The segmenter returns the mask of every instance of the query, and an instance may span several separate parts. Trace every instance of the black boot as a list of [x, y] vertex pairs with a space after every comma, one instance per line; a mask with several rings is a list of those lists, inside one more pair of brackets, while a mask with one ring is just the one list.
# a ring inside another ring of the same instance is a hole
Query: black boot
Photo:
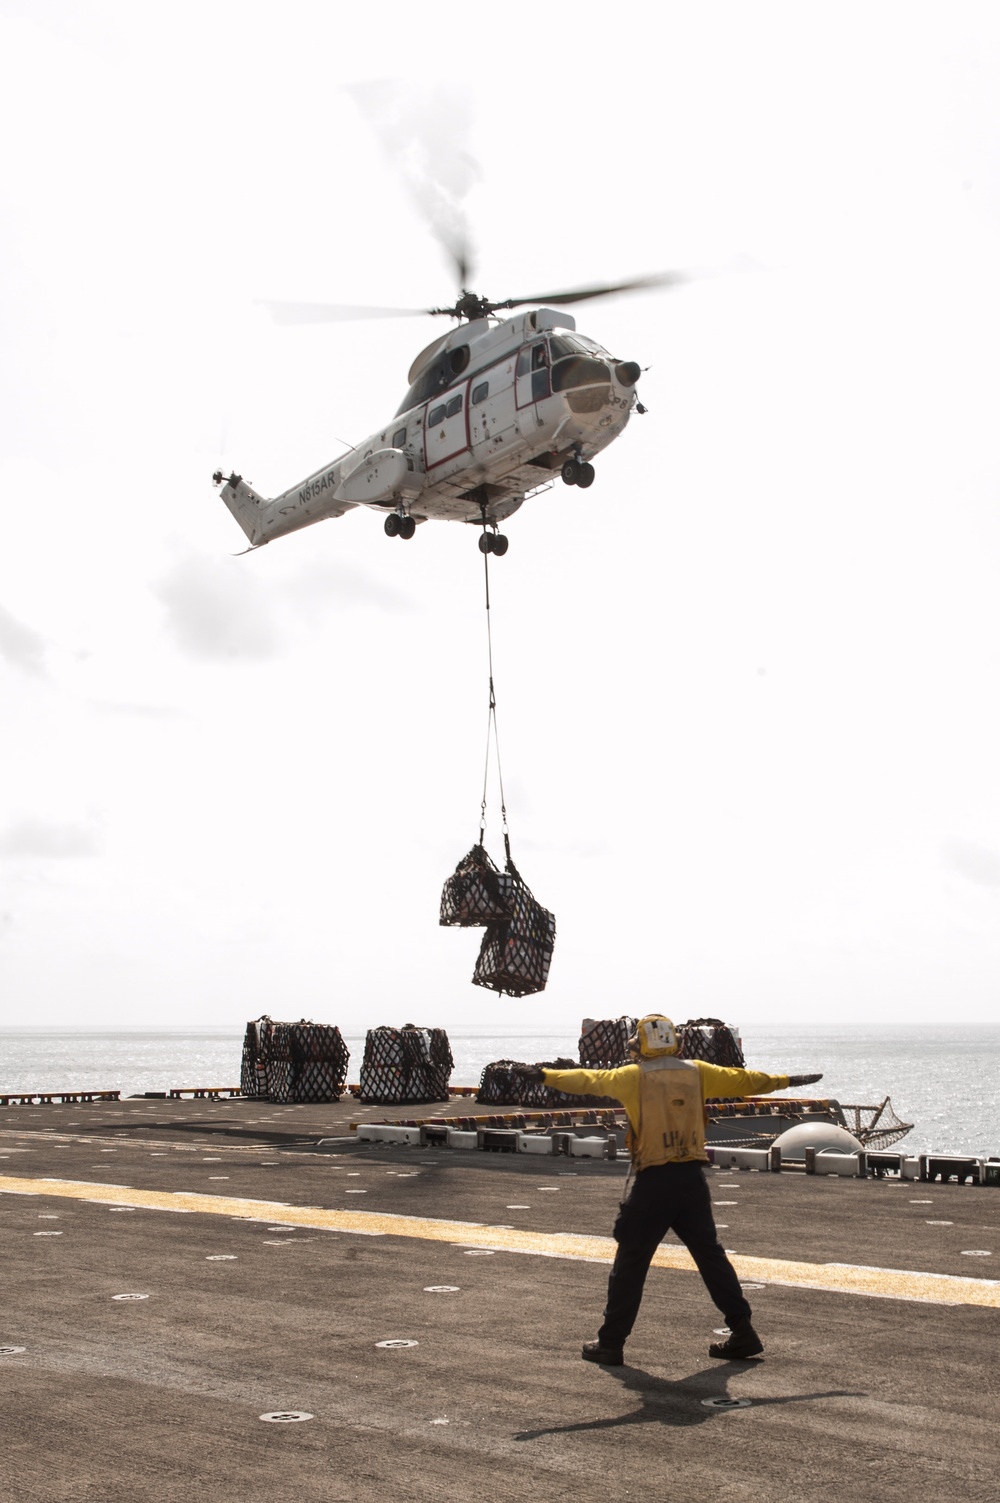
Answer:
[[602, 1365], [611, 1366], [623, 1365], [623, 1349], [603, 1346], [600, 1341], [593, 1341], [584, 1343], [581, 1354], [583, 1360], [598, 1363]]
[[763, 1344], [747, 1317], [733, 1322], [730, 1334], [725, 1342], [715, 1343], [709, 1346], [709, 1355], [713, 1358], [736, 1360], [758, 1357], [764, 1352]]

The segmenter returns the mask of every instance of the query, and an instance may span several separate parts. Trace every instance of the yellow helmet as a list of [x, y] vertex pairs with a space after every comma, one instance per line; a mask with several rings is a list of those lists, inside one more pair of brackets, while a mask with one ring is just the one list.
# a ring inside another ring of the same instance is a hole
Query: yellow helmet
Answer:
[[680, 1045], [674, 1025], [670, 1019], [663, 1015], [653, 1014], [643, 1018], [638, 1022], [635, 1035], [629, 1041], [630, 1052], [648, 1058], [678, 1054]]

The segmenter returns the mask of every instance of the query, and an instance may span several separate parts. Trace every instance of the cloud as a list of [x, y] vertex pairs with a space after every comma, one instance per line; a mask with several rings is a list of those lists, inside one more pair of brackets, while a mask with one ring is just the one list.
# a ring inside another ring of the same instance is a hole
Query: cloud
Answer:
[[159, 720], [174, 720], [184, 718], [183, 712], [174, 706], [101, 700], [93, 699], [89, 701], [92, 708], [102, 714], [117, 715]]
[[39, 676], [44, 676], [45, 671], [43, 659], [46, 645], [45, 639], [31, 628], [23, 624], [0, 605], [0, 654], [12, 664], [23, 671]]
[[61, 823], [48, 822], [31, 815], [10, 822], [0, 834], [0, 856], [53, 858], [57, 859], [91, 857], [98, 854], [100, 848], [97, 836], [91, 828], [67, 822]]
[[290, 605], [302, 616], [309, 620], [317, 608], [327, 609], [336, 604], [373, 607], [382, 612], [409, 613], [419, 608], [413, 597], [383, 584], [364, 571], [343, 561], [323, 561], [302, 565], [282, 590]]
[[958, 838], [951, 838], [942, 844], [942, 856], [945, 864], [979, 886], [1000, 888], [1000, 853], [985, 846]]
[[229, 567], [229, 561], [193, 557], [178, 561], [152, 589], [166, 609], [169, 627], [182, 651], [207, 660], [260, 660], [276, 656], [283, 648], [282, 632], [261, 579], [245, 570]]

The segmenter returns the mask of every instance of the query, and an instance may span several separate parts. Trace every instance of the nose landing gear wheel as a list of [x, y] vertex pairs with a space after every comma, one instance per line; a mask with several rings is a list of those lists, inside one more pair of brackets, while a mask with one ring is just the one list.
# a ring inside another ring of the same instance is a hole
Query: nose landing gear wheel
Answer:
[[403, 520], [405, 520], [395, 513], [391, 513], [385, 517], [384, 526], [384, 530], [387, 536], [392, 537], [398, 536], [401, 532]]

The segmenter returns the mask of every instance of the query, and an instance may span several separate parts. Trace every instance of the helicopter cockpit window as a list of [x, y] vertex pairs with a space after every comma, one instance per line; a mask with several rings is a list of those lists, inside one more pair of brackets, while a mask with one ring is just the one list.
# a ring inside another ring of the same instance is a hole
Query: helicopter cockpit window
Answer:
[[450, 418], [456, 415], [462, 410], [463, 400], [462, 396], [458, 395], [450, 399], [446, 405], [445, 410], [445, 417]]
[[610, 369], [606, 363], [588, 356], [574, 354], [555, 363], [552, 373], [552, 385], [555, 392], [572, 388], [610, 382]]
[[392, 447], [398, 449], [405, 445], [407, 430], [405, 426], [394, 432], [392, 443]]
[[484, 381], [473, 388], [471, 396], [471, 403], [474, 405], [479, 405], [487, 399], [489, 392], [489, 381]]
[[446, 411], [446, 404], [440, 404], [434, 408], [428, 413], [427, 422], [428, 427], [433, 427], [445, 419]]
[[576, 354], [606, 356], [608, 352], [594, 341], [582, 335], [552, 335], [550, 341], [552, 362]]

